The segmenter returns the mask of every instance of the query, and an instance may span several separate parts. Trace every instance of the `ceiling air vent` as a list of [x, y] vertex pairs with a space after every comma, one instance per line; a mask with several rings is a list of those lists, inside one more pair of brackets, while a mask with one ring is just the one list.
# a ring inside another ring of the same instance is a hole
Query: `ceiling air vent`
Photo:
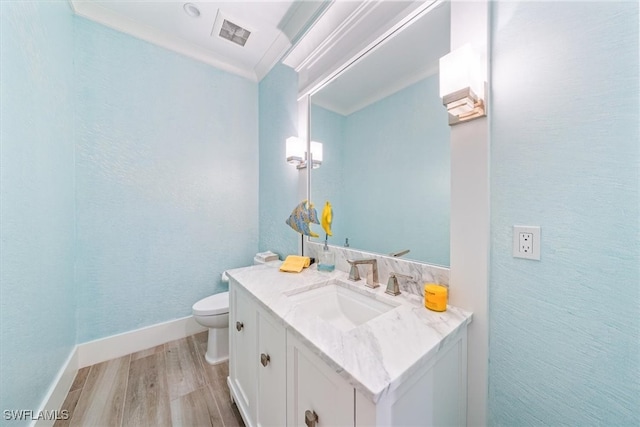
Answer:
[[225, 19], [224, 18], [222, 25], [220, 29], [219, 36], [223, 38], [233, 42], [239, 45], [244, 47], [251, 32]]

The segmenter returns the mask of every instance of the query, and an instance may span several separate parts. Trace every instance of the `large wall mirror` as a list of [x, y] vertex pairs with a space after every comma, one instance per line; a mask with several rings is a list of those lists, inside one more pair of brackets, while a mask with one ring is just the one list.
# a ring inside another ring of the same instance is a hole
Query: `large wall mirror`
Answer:
[[[334, 211], [333, 236], [329, 238], [329, 244], [342, 247], [347, 239], [351, 248], [388, 255], [409, 251], [403, 257], [421, 262], [449, 266], [450, 194], [450, 134], [447, 113], [439, 96], [438, 60], [450, 51], [450, 3], [444, 2], [419, 16], [374, 48], [313, 94], [310, 99], [310, 124], [311, 140], [323, 143], [323, 164], [311, 172], [311, 198], [320, 213], [326, 200], [331, 201]], [[323, 235], [310, 241], [324, 242]]]

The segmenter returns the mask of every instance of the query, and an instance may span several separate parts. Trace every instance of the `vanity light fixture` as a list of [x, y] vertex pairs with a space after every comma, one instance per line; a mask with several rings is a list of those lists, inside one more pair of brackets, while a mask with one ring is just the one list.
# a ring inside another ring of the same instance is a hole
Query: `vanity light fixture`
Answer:
[[306, 152], [303, 140], [293, 136], [286, 139], [286, 159], [289, 164], [295, 165], [299, 167], [304, 161]]
[[469, 43], [440, 58], [439, 62], [440, 76], [440, 95], [449, 114], [449, 125], [453, 125], [480, 117], [486, 116], [485, 103], [485, 82], [480, 53], [474, 49]]
[[[286, 159], [288, 163], [296, 165], [297, 169], [303, 169], [307, 167], [307, 162], [308, 158], [305, 143], [302, 139], [293, 136], [286, 139]], [[314, 141], [311, 141], [311, 149], [313, 168], [316, 169], [322, 164], [323, 158], [323, 150], [322, 143]]]
[[311, 141], [311, 149], [312, 157], [313, 169], [320, 168], [318, 167], [322, 164], [323, 158], [323, 147], [322, 143], [314, 141]]

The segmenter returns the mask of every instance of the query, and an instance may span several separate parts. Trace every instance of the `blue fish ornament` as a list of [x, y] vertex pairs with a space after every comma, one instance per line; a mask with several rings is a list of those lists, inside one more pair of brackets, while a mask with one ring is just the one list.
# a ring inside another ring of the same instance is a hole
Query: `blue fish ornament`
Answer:
[[309, 225], [311, 223], [320, 224], [317, 212], [311, 203], [307, 208], [307, 200], [304, 200], [293, 210], [286, 222], [292, 229], [301, 234], [313, 237], [319, 237], [319, 235], [311, 231]]

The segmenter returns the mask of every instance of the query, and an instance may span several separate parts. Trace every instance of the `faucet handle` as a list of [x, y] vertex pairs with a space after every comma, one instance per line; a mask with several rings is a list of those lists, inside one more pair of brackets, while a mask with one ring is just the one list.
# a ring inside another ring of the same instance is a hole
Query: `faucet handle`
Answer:
[[397, 278], [405, 278], [413, 281], [413, 276], [406, 275], [398, 273], [391, 272], [388, 280], [387, 287], [385, 293], [390, 294], [388, 295], [396, 296], [400, 294], [399, 286]]
[[357, 260], [351, 260], [347, 259], [347, 261], [351, 266], [349, 277], [350, 280], [355, 281], [360, 280], [360, 275], [358, 270], [357, 265], [364, 264], [372, 266], [372, 272], [371, 276], [367, 276], [367, 278], [365, 286], [374, 289], [380, 286], [378, 283], [378, 273], [377, 258], [364, 258]]
[[361, 279], [357, 265], [355, 261], [353, 260], [347, 260], [347, 261], [351, 266], [348, 279], [352, 281], [357, 281], [361, 280]]

